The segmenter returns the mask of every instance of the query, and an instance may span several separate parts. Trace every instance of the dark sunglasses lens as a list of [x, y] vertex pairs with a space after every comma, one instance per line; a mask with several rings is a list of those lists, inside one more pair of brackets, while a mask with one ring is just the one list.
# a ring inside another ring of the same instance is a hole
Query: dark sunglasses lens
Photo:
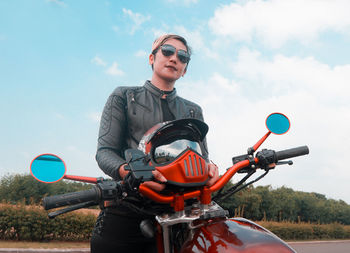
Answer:
[[[165, 45], [161, 46], [162, 55], [166, 56], [170, 56], [172, 55], [176, 52], [176, 48], [170, 45]], [[188, 53], [184, 50], [178, 50], [177, 57], [178, 55], [179, 60], [183, 63], [188, 63], [190, 59], [190, 57]]]
[[174, 54], [176, 50], [174, 47], [167, 45], [165, 45], [161, 47], [162, 52], [164, 56], [170, 56]]
[[190, 59], [190, 58], [187, 52], [183, 50], [179, 50], [178, 52], [178, 56], [179, 60], [183, 63], [188, 63]]

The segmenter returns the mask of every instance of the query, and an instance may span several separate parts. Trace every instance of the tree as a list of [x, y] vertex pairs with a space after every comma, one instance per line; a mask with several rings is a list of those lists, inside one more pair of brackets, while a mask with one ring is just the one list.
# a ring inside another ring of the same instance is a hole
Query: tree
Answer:
[[25, 174], [14, 174], [4, 176], [0, 181], [0, 200], [9, 202], [14, 204], [23, 201], [27, 204], [33, 203], [38, 204], [44, 196], [50, 195], [54, 195], [83, 190], [91, 187], [91, 185], [81, 183], [60, 181], [60, 182], [50, 184], [42, 183], [34, 179], [31, 175]]
[[[297, 222], [301, 221], [305, 222], [322, 223], [332, 223], [337, 222], [343, 224], [350, 224], [350, 205], [341, 200], [326, 199], [325, 195], [317, 193], [309, 193], [298, 191], [285, 187], [274, 189], [270, 186], [259, 186], [255, 188], [251, 185], [246, 188], [238, 192], [224, 200], [218, 201], [221, 206], [229, 211], [231, 216], [242, 216], [249, 219], [258, 220], [269, 220], [280, 221], [284, 220]], [[234, 184], [230, 183], [223, 188], [226, 190]]]

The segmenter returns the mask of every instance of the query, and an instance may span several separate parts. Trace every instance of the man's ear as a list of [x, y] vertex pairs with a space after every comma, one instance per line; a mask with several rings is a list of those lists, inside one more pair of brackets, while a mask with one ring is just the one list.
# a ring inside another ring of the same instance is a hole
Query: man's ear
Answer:
[[151, 54], [149, 56], [149, 65], [153, 65], [154, 63], [154, 56], [155, 55]]
[[182, 74], [182, 77], [184, 77], [185, 73], [186, 75], [187, 69], [187, 65]]

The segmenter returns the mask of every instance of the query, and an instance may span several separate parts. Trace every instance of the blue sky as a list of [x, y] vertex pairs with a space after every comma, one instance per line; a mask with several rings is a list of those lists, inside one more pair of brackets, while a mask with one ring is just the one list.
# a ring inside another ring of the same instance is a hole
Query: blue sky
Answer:
[[30, 1], [2, 0], [0, 4], [0, 105], [1, 119], [0, 174], [29, 172], [29, 164], [34, 157], [42, 153], [55, 153], [65, 160], [70, 174], [103, 176], [94, 159], [100, 116], [108, 96], [115, 87], [122, 85], [141, 85], [153, 75], [148, 60], [152, 41], [162, 33], [177, 33], [187, 38], [194, 52], [187, 74], [175, 84], [179, 95], [196, 102], [203, 107], [205, 120], [210, 126], [208, 138], [211, 159], [219, 165], [222, 173], [230, 166], [231, 157], [243, 153], [266, 133], [264, 118], [272, 112], [279, 111], [289, 115], [292, 125], [287, 135], [269, 137], [263, 148], [283, 149], [306, 144], [310, 147], [310, 156], [296, 159], [293, 167], [282, 166], [273, 171], [258, 184], [276, 187], [284, 185], [297, 190], [322, 193], [331, 198], [344, 200], [350, 204], [349, 189], [350, 171], [347, 167], [350, 120], [350, 17], [348, 13], [350, 2], [345, 0], [289, 0], [253, 0], [223, 1], [185, 0], [131, 1], [84, 1], [42, 0]]

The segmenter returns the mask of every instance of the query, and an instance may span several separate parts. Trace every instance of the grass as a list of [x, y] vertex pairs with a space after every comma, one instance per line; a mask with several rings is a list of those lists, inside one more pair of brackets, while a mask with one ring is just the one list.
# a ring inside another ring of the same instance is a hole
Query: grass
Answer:
[[89, 248], [90, 246], [89, 242], [63, 242], [59, 241], [43, 242], [38, 242], [18, 241], [6, 241], [0, 240], [0, 248], [35, 248], [40, 249], [67, 248]]

